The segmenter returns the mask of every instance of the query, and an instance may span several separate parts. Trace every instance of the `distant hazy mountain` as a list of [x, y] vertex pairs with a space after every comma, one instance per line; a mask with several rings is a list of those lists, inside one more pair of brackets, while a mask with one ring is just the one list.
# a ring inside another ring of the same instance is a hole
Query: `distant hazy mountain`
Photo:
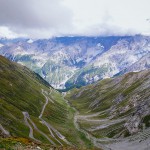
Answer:
[[53, 87], [62, 89], [66, 87], [68, 88], [77, 85], [85, 85], [96, 81], [105, 78], [111, 77], [129, 67], [140, 60], [143, 56], [147, 55], [150, 51], [150, 37], [138, 35], [134, 36], [125, 36], [121, 37], [117, 36], [105, 37], [60, 37], [56, 38], [39, 40], [23, 39], [12, 39], [14, 40], [2, 39], [0, 41], [0, 54], [12, 60], [24, 65], [28, 67], [39, 74], [50, 83]]

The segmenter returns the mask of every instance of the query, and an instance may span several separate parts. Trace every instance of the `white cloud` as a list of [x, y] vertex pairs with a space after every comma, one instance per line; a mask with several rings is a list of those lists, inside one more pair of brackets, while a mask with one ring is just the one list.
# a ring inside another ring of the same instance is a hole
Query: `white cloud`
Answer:
[[150, 26], [149, 21], [146, 20], [150, 18], [150, 10], [149, 8], [150, 4], [150, 0], [0, 0], [0, 26], [4, 26], [0, 28], [0, 33], [2, 37], [2, 35], [11, 36], [27, 36], [35, 38], [47, 38], [52, 36], [73, 35], [113, 35], [136, 34], [145, 34], [150, 35]]
[[145, 32], [150, 34], [150, 26], [145, 19], [150, 18], [150, 11], [149, 7], [150, 5], [150, 1], [148, 0], [65, 0], [65, 5], [72, 9], [74, 16], [73, 18], [76, 29], [84, 34], [86, 34], [89, 32], [96, 35], [101, 34], [105, 34], [109, 35], [114, 34], [112, 35], [122, 34], [145, 33]]
[[27, 37], [27, 35], [23, 34], [18, 34], [14, 32], [13, 32], [6, 27], [4, 26], [0, 26], [0, 37], [12, 38], [21, 37]]
[[0, 26], [4, 26], [8, 28], [8, 30], [10, 30], [20, 35], [20, 34], [24, 34], [35, 37], [40, 37], [40, 36], [44, 37], [48, 37], [57, 34], [61, 34], [67, 30], [71, 30], [72, 24], [72, 13], [68, 8], [63, 5], [62, 0], [0, 0]]

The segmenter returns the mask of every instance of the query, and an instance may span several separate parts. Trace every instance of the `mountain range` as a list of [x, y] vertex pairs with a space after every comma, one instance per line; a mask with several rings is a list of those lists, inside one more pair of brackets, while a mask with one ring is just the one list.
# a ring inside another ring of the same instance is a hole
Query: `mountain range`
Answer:
[[136, 36], [121, 36], [99, 37], [59, 37], [48, 39], [42, 39], [36, 40], [20, 38], [18, 39], [0, 39], [0, 54], [11, 60], [21, 64], [36, 72], [55, 88], [58, 89], [69, 89], [74, 87], [78, 87], [96, 82], [96, 81], [115, 76], [120, 74], [124, 74], [131, 71], [139, 71], [147, 69], [150, 67], [149, 61], [150, 49], [150, 36], [134, 35]]

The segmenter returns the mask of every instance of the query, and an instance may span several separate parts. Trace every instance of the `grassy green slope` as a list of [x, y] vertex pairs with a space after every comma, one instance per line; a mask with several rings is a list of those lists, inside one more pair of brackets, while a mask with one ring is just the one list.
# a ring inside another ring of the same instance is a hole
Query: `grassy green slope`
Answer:
[[[0, 125], [4, 128], [9, 132], [11, 137], [18, 137], [29, 138], [29, 127], [25, 124], [24, 117], [22, 112], [28, 112], [30, 117], [32, 121], [36, 124], [37, 128], [47, 135], [56, 145], [60, 145], [60, 141], [64, 146], [68, 145], [65, 141], [58, 137], [58, 135], [53, 131], [52, 131], [57, 140], [51, 136], [49, 131], [47, 127], [40, 122], [42, 121], [38, 118], [44, 105], [46, 100], [41, 90], [42, 89], [47, 93], [46, 95], [49, 100], [48, 104], [47, 104], [44, 112], [42, 118], [64, 136], [69, 143], [78, 147], [82, 146], [91, 148], [92, 144], [87, 140], [83, 134], [77, 131], [74, 125], [73, 121], [74, 113], [73, 109], [68, 106], [65, 102], [63, 98], [60, 93], [55, 90], [46, 82], [38, 75], [34, 73], [25, 67], [9, 61], [0, 55]], [[28, 120], [30, 124], [34, 131], [33, 132], [34, 137], [44, 143], [50, 144], [48, 140], [44, 136], [34, 129], [32, 123]], [[1, 135], [3, 135], [2, 131], [0, 131]]]
[[149, 120], [150, 122], [150, 98], [149, 100], [150, 94], [150, 71], [149, 70], [136, 73], [129, 73], [122, 76], [110, 79], [105, 79], [95, 84], [83, 87], [79, 89], [74, 89], [68, 92], [66, 98], [70, 101], [71, 105], [75, 107], [79, 111], [80, 115], [78, 117], [78, 122], [82, 128], [97, 138], [102, 138], [107, 137], [112, 138], [125, 137], [130, 135], [135, 134], [143, 129], [143, 124], [146, 128], [150, 128]]

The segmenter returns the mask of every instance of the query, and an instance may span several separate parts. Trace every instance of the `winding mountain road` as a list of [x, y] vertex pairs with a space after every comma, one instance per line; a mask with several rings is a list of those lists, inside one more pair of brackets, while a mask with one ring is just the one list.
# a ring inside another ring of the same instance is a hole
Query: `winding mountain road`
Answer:
[[31, 126], [27, 120], [28, 119], [32, 125], [35, 130], [37, 131], [47, 139], [51, 144], [56, 145], [47, 135], [37, 128], [37, 127], [33, 121], [31, 120], [29, 115], [28, 112], [23, 112], [24, 118], [24, 119], [26, 123], [30, 129], [29, 137], [39, 142], [40, 142], [40, 141], [34, 138], [33, 135], [33, 130]]
[[0, 129], [4, 135], [9, 136], [10, 136], [10, 133], [5, 129], [4, 128], [0, 123]]
[[45, 91], [42, 89], [42, 93], [44, 96], [46, 100], [46, 101], [44, 105], [40, 114], [39, 119], [41, 119], [43, 115], [45, 109], [48, 103], [48, 99], [44, 94], [43, 92]]
[[110, 150], [110, 148], [108, 148], [102, 144], [100, 142], [99, 144], [99, 139], [96, 138], [90, 134], [85, 130], [81, 129], [78, 123], [79, 112], [74, 108], [73, 108], [76, 112], [74, 118], [74, 124], [78, 131], [82, 132], [83, 133], [84, 133], [87, 138], [88, 139], [93, 143], [95, 147], [100, 148], [104, 150]]
[[[77, 130], [83, 133], [86, 137], [88, 139], [93, 143], [95, 147], [104, 149], [105, 150], [110, 150], [110, 149], [106, 147], [100, 143], [99, 143], [97, 138], [94, 137], [86, 131], [80, 128], [79, 123], [78, 125], [78, 120], [79, 118], [78, 117], [80, 116], [78, 110], [76, 108], [72, 107], [68, 101], [68, 100], [65, 99], [65, 93], [62, 94], [64, 100], [66, 103], [68, 105], [73, 108], [75, 112], [74, 117], [74, 124]], [[99, 114], [96, 114], [93, 116], [97, 116]], [[92, 116], [89, 116], [86, 118], [90, 117]], [[83, 115], [82, 117], [84, 117]]]
[[29, 128], [30, 129], [29, 133], [29, 137], [34, 140], [38, 142], [42, 142], [34, 138], [33, 134], [33, 130], [31, 125], [29, 123], [27, 119], [29, 114], [26, 112], [22, 112], [24, 116], [24, 119], [25, 123]]
[[[38, 118], [42, 121], [40, 122], [47, 127], [50, 133], [51, 137], [55, 139], [62, 147], [63, 145], [61, 141], [56, 138], [58, 138], [62, 140], [69, 145], [71, 145], [71, 143], [67, 141], [65, 137], [58, 131], [47, 122], [42, 118], [44, 112], [47, 105], [49, 101], [53, 103], [55, 102], [51, 100], [49, 100], [49, 98], [45, 95], [46, 93], [47, 92], [42, 89], [42, 94], [45, 98], [46, 101], [43, 106], [40, 114]], [[25, 124], [29, 127], [30, 131], [29, 132], [29, 137], [34, 140], [38, 142], [42, 142], [40, 140], [36, 139], [33, 135], [33, 128], [46, 138], [51, 144], [56, 145], [47, 135], [40, 130], [39, 130], [35, 124], [31, 119], [29, 114], [27, 113], [29, 112], [22, 112], [24, 117]], [[48, 94], [51, 94], [52, 90], [50, 88], [50, 93]], [[30, 124], [31, 122], [32, 126]], [[56, 136], [54, 134], [55, 132]]]
[[[58, 138], [62, 140], [69, 145], [70, 145], [72, 144], [68, 141], [66, 139], [62, 134], [51, 125], [49, 123], [42, 119], [43, 114], [46, 107], [49, 101], [48, 97], [44, 94], [44, 90], [42, 88], [42, 93], [44, 96], [46, 100], [46, 101], [43, 107], [40, 115], [39, 118], [43, 124], [47, 127], [52, 137], [56, 139], [55, 140], [59, 143], [61, 144], [59, 145], [63, 145], [56, 137], [55, 135], [54, 137], [53, 131], [57, 136]], [[51, 94], [52, 90], [51, 90], [49, 94]], [[54, 103], [52, 100], [49, 102], [53, 102]]]

